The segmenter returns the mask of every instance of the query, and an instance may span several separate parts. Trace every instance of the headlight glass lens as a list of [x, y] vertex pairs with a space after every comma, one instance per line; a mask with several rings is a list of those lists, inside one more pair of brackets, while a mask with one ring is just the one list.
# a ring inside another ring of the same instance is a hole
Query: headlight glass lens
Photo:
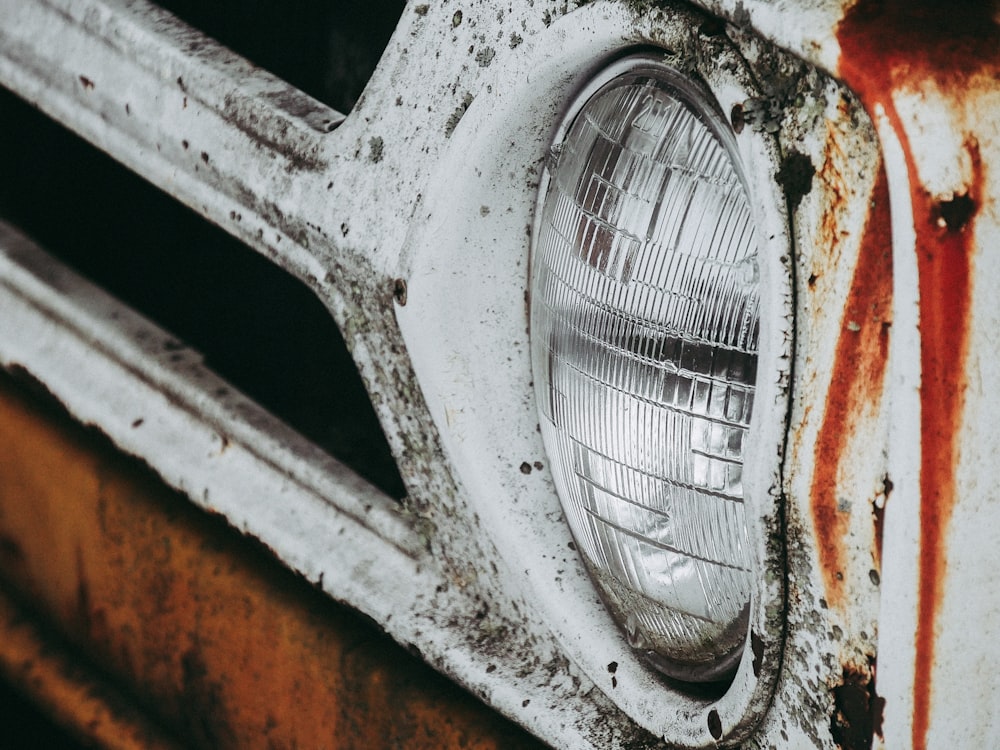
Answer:
[[734, 139], [723, 117], [703, 89], [671, 69], [647, 59], [636, 62], [589, 97], [567, 123], [552, 149], [540, 200], [532, 262], [532, 356], [541, 429], [564, 511], [580, 552], [605, 601], [631, 643], [667, 675], [686, 681], [713, 682], [728, 679], [736, 669], [746, 636], [753, 573], [745, 519], [743, 461], [755, 390], [759, 329], [757, 239]]

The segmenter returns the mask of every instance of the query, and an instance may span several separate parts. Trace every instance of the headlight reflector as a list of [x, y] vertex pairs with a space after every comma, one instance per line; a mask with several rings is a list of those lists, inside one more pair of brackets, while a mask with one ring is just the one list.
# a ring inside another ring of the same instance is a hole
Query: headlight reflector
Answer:
[[620, 73], [591, 96], [569, 117], [552, 148], [547, 180], [542, 185], [532, 261], [532, 358], [542, 433], [564, 510], [578, 547], [604, 599], [632, 644], [670, 677], [709, 683], [729, 678], [735, 670], [745, 641], [753, 575], [744, 507], [743, 458], [755, 390], [759, 328], [759, 293], [756, 232], [733, 136], [708, 95], [699, 86], [662, 64], [643, 56], [619, 63]]

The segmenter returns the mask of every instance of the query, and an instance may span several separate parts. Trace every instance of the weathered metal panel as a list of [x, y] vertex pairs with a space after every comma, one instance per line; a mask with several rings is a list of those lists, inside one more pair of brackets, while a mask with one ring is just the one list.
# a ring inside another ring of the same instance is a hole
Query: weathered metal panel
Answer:
[[[0, 580], [0, 677], [6, 685], [14, 686], [60, 726], [76, 737], [82, 737], [97, 746], [111, 750], [179, 750], [184, 746], [135, 706], [134, 702], [110, 685], [106, 677], [67, 650], [44, 624], [38, 622], [10, 596], [5, 584]], [[0, 536], [0, 567], [6, 567], [19, 550], [14, 540]], [[5, 722], [16, 720], [4, 706]], [[4, 735], [10, 742], [10, 727], [5, 724]]]
[[298, 275], [322, 278], [326, 272], [309, 253], [310, 246], [324, 244], [318, 231], [298, 207], [302, 194], [324, 190], [332, 162], [324, 149], [324, 136], [343, 120], [343, 116], [256, 67], [151, 4], [116, 2], [9, 2], [0, 9], [4, 22], [0, 35], [0, 81], [203, 214], [238, 231], [239, 237], [254, 237], [262, 249]]
[[[219, 520], [201, 514], [137, 463], [121, 456], [100, 436], [71, 424], [52, 407], [44, 408], [25, 398], [6, 376], [0, 380], [0, 452], [5, 458], [0, 478], [0, 574], [127, 691], [137, 690], [148, 712], [177, 729], [188, 746], [212, 748], [295, 747], [328, 748], [536, 748], [540, 744], [429, 669], [354, 614], [342, 609], [274, 562], [264, 550], [242, 539]], [[161, 747], [138, 732], [142, 725], [116, 720], [98, 696], [63, 681], [15, 619], [1, 618], [0, 661], [29, 692], [38, 691], [104, 746]]]
[[999, 103], [1000, 36], [995, 3], [969, 3], [954, 7], [920, 4], [860, 2], [847, 13], [836, 31], [841, 53], [838, 69], [877, 116], [883, 141], [894, 156], [890, 184], [903, 226], [896, 234], [894, 252], [912, 270], [896, 279], [897, 287], [908, 284], [905, 324], [918, 332], [907, 355], [907, 369], [899, 385], [916, 391], [912, 412], [898, 416], [911, 430], [891, 446], [903, 485], [886, 510], [886, 576], [894, 576], [883, 600], [886, 639], [880, 656], [887, 696], [888, 745], [921, 748], [989, 745], [999, 728], [995, 707], [1000, 691], [997, 650], [990, 647], [999, 609], [990, 574], [996, 566], [998, 511], [992, 492], [995, 456], [1000, 445], [996, 372], [997, 335], [995, 246], [1000, 238], [996, 200], [1000, 184], [995, 167], [1000, 157], [1000, 132], [995, 115]]
[[[119, 446], [138, 455], [172, 485], [209, 510], [221, 514], [243, 532], [261, 539], [280, 559], [334, 597], [351, 604], [383, 625], [398, 641], [415, 646], [426, 660], [463, 680], [479, 695], [512, 715], [518, 710], [540, 717], [536, 731], [558, 743], [570, 737], [569, 744], [611, 744], [621, 737], [640, 743], [644, 735], [592, 694], [588, 681], [557, 655], [529, 610], [499, 603], [507, 592], [497, 587], [486, 601], [477, 589], [500, 572], [482, 560], [457, 560], [472, 574], [464, 580], [453, 577], [453, 561], [428, 552], [433, 528], [399, 509], [391, 500], [289, 430], [206, 369], [195, 351], [179, 349], [171, 337], [77, 276], [6, 225], [0, 224], [0, 309], [5, 325], [0, 360], [6, 368], [44, 379], [45, 386], [79, 421], [99, 426]], [[453, 538], [442, 535], [432, 541], [447, 546]], [[221, 388], [229, 394], [221, 402], [217, 396]]]
[[[586, 576], [557, 553], [562, 523], [537, 439], [523, 304], [523, 278], [529, 262], [527, 240], [519, 231], [530, 210], [534, 174], [524, 175], [519, 165], [540, 163], [558, 110], [589, 77], [588, 63], [633, 44], [657, 44], [670, 51], [669, 61], [715, 85], [723, 109], [744, 127], [774, 134], [779, 150], [775, 188], [761, 169], [753, 178], [761, 201], [787, 209], [793, 234], [796, 338], [790, 384], [793, 402], [787, 425], [788, 453], [782, 468], [787, 573], [780, 561], [764, 575], [787, 576], [786, 631], [778, 647], [781, 671], [773, 701], [747, 746], [827, 747], [875, 732], [880, 704], [873, 681], [880, 591], [876, 517], [886, 489], [887, 372], [892, 292], [885, 189], [875, 132], [850, 91], [791, 57], [771, 49], [749, 31], [719, 25], [665, 6], [639, 8], [634, 15], [615, 4], [592, 4], [573, 12], [525, 43], [524, 59], [508, 62], [466, 112], [442, 158], [440, 189], [424, 198], [430, 218], [414, 222], [409, 303], [398, 315], [421, 382], [451, 459], [488, 530], [540, 601], [550, 602], [547, 615], [576, 662], [590, 666], [592, 679], [614, 661], [616, 679], [608, 694], [646, 726], [656, 726], [673, 742], [714, 744], [706, 714], [729, 729], [736, 699], [715, 704], [666, 690], [638, 664], [593, 599], [578, 596], [589, 587]], [[766, 252], [782, 253], [781, 228], [768, 222]], [[743, 64], [749, 71], [744, 88], [719, 83]], [[471, 315], [457, 327], [453, 308], [440, 305], [439, 294]], [[510, 400], [482, 400], [482, 393], [511, 394]], [[558, 47], [559, 55], [533, 56], [537, 49]], [[492, 156], [497, 141], [510, 144], [502, 155]], [[779, 328], [768, 346], [781, 349]], [[783, 406], [763, 401], [778, 414]]]
[[[782, 159], [778, 175], [793, 237], [795, 335], [783, 477], [785, 568], [768, 573], [786, 577], [785, 641], [771, 645], [782, 666], [772, 706], [749, 746], [868, 747], [884, 735], [887, 746], [984, 746], [999, 730], [992, 709], [1000, 690], [995, 650], [967, 645], [968, 631], [988, 643], [1000, 617], [990, 578], [1000, 546], [998, 507], [991, 499], [1000, 409], [995, 376], [1000, 324], [992, 296], [998, 275], [997, 148], [997, 35], [993, 4], [964, 4], [957, 10], [893, 2], [705, 0], [729, 25], [664, 4], [538, 2], [513, 6], [410, 5], [367, 91], [345, 122], [327, 134], [267, 98], [281, 87], [142, 2], [4, 3], [0, 79], [306, 281], [334, 312], [371, 391], [408, 485], [413, 540], [394, 536], [400, 566], [418, 578], [433, 594], [402, 596], [406, 621], [346, 575], [324, 579], [328, 590], [373, 613], [400, 640], [420, 643], [424, 656], [545, 736], [568, 745], [646, 742], [631, 720], [662, 728], [677, 709], [704, 710], [633, 667], [613, 625], [597, 606], [562, 523], [535, 431], [523, 296], [534, 191], [548, 136], [566, 101], [597, 64], [633, 45], [659, 46], [684, 70], [712, 70], [715, 44], [732, 42], [753, 71], [759, 93], [743, 101], [726, 92], [734, 126], [762, 128], [775, 136]], [[115, 371], [121, 355], [87, 356], [79, 384], [53, 349], [71, 329], [71, 315], [53, 324], [12, 304], [29, 324], [8, 364], [30, 353], [33, 370], [81, 415], [100, 373]], [[246, 513], [233, 501], [224, 507], [313, 579], [325, 569], [322, 534], [303, 532], [300, 543], [266, 502]], [[128, 427], [107, 409], [87, 412], [126, 444]], [[859, 97], [766, 43], [765, 38], [852, 86]], [[597, 665], [587, 676], [563, 655], [576, 651]], [[574, 607], [552, 607], [547, 595], [573, 597]], [[191, 468], [173, 468], [173, 483], [184, 486]], [[354, 518], [357, 504], [341, 498], [338, 511]], [[163, 465], [151, 442], [135, 449]], [[85, 351], [87, 331], [77, 331], [73, 352]], [[344, 546], [372, 554], [379, 541]], [[48, 345], [23, 345], [44, 330]], [[111, 387], [135, 381], [118, 373]]]

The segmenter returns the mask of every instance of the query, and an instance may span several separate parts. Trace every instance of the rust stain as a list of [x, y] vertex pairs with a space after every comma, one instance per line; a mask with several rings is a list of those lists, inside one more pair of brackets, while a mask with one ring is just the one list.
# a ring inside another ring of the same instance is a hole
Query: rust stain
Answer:
[[[837, 492], [839, 475], [855, 420], [880, 398], [887, 366], [892, 295], [892, 264], [888, 188], [884, 169], [880, 168], [874, 188], [858, 259], [844, 310], [844, 316], [836, 349], [829, 393], [814, 449], [815, 470], [811, 491], [811, 507], [818, 540], [818, 548], [828, 604], [836, 608], [842, 603], [844, 592], [843, 571], [846, 563], [843, 542], [848, 530], [849, 514], [841, 510]], [[829, 210], [823, 220], [824, 233], [838, 232]]]
[[[921, 506], [920, 510], [921, 544], [916, 642], [913, 742], [915, 748], [925, 748], [931, 700], [937, 613], [942, 597], [946, 563], [944, 539], [946, 526], [956, 499], [955, 468], [958, 459], [957, 444], [966, 387], [963, 363], [966, 359], [968, 338], [971, 232], [937, 227], [937, 207], [926, 199], [922, 212], [923, 230], [917, 233], [921, 332]], [[982, 173], [978, 147], [973, 143], [967, 143], [975, 174], [970, 195], [981, 195]]]
[[[111, 750], [182, 750], [185, 746], [140, 711], [129, 697], [116, 690], [103, 679], [101, 674], [73, 658], [51, 632], [35, 623], [30, 613], [4, 591], [0, 589], [0, 677], [28, 693], [33, 703], [54, 719], [56, 723], [92, 741], [86, 745]], [[22, 736], [19, 744], [16, 728], [12, 738], [6, 725], [2, 734], [5, 746], [26, 747], [31, 740]]]
[[839, 71], [871, 110], [881, 104], [901, 144], [909, 173], [919, 279], [921, 345], [921, 380], [920, 555], [917, 634], [915, 643], [912, 748], [925, 750], [932, 697], [937, 615], [941, 603], [946, 565], [944, 537], [956, 496], [955, 469], [966, 382], [964, 377], [969, 321], [971, 226], [982, 199], [983, 176], [978, 144], [971, 134], [964, 135], [964, 147], [972, 165], [973, 177], [967, 191], [947, 201], [936, 200], [919, 181], [916, 160], [892, 97], [894, 91], [913, 90], [928, 80], [952, 99], [957, 111], [964, 93], [974, 87], [980, 76], [992, 80], [1000, 64], [1000, 29], [994, 19], [995, 3], [963, 2], [945, 5], [927, 1], [912, 3], [901, 0], [863, 0], [848, 10], [837, 31], [841, 52]]

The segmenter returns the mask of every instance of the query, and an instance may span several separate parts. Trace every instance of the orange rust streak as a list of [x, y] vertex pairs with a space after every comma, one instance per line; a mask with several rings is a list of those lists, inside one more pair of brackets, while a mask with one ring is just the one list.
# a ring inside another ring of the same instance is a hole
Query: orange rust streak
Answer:
[[832, 606], [839, 606], [844, 593], [843, 570], [845, 566], [843, 540], [847, 532], [848, 514], [838, 511], [838, 477], [855, 421], [881, 394], [888, 357], [888, 321], [891, 311], [892, 277], [891, 237], [887, 182], [884, 169], [879, 169], [857, 263], [845, 307], [841, 330], [836, 349], [829, 393], [823, 418], [814, 449], [815, 468], [811, 492], [811, 507], [819, 545], [820, 562], [824, 579], [827, 602]]
[[966, 383], [964, 374], [969, 326], [971, 221], [982, 197], [982, 174], [977, 143], [969, 138], [964, 145], [973, 163], [974, 175], [968, 194], [974, 214], [960, 227], [942, 227], [940, 207], [919, 181], [919, 173], [906, 131], [893, 102], [893, 91], [916, 90], [922, 82], [931, 81], [941, 91], [960, 98], [974, 76], [1000, 65], [1000, 30], [994, 20], [992, 3], [966, 2], [951, 4], [897, 0], [863, 0], [851, 8], [836, 31], [842, 52], [838, 69], [871, 111], [881, 104], [904, 151], [910, 182], [919, 282], [921, 388], [920, 551], [911, 746], [918, 750], [926, 749], [932, 696], [937, 616], [941, 604], [946, 563], [945, 532], [956, 498], [955, 470]]
[[[938, 228], [935, 207], [924, 192], [919, 214], [915, 209], [915, 221], [924, 228], [917, 236], [921, 332], [921, 506], [920, 511], [921, 547], [915, 665], [914, 726], [914, 747], [926, 747], [931, 691], [921, 686], [931, 684], [935, 650], [937, 613], [943, 597], [943, 582], [947, 562], [944, 534], [956, 497], [955, 470], [958, 460], [958, 438], [964, 408], [966, 383], [964, 368], [968, 344], [971, 236], [971, 227], [956, 231]], [[974, 180], [970, 195], [977, 204], [981, 193], [982, 174], [977, 145], [967, 144], [974, 168]], [[919, 196], [913, 195], [915, 207]]]

